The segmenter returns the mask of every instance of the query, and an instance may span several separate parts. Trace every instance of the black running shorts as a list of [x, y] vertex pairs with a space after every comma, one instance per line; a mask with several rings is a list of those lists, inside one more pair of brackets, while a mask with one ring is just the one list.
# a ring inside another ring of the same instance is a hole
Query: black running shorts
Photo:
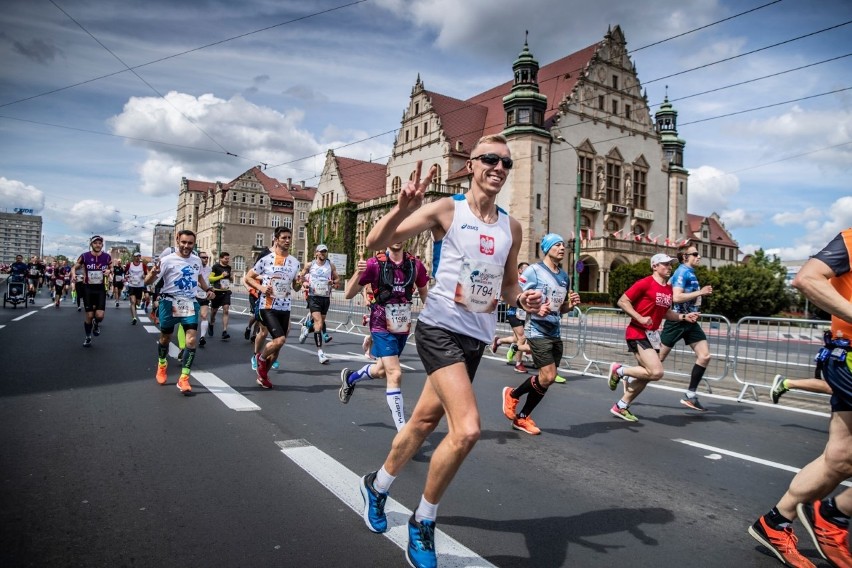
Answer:
[[415, 329], [416, 348], [428, 375], [442, 368], [458, 363], [462, 363], [466, 365], [469, 378], [472, 382], [483, 354], [486, 344], [472, 337], [452, 332], [443, 328], [418, 322]]

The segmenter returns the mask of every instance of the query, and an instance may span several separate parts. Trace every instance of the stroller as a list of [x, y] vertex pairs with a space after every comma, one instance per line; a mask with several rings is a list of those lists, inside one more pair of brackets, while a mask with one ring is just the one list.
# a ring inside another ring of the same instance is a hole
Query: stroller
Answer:
[[26, 285], [24, 276], [17, 274], [8, 276], [6, 283], [7, 285], [7, 289], [3, 297], [3, 307], [5, 308], [8, 302], [12, 305], [13, 309], [19, 304], [25, 304], [27, 300], [26, 293]]

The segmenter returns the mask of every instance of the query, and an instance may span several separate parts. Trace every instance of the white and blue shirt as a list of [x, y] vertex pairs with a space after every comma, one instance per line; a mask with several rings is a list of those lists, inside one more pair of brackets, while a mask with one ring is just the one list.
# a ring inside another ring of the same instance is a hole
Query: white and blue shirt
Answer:
[[[670, 279], [669, 284], [674, 288], [681, 288], [686, 293], [692, 293], [701, 289], [693, 268], [685, 264], [680, 264], [675, 271]], [[696, 298], [680, 303], [674, 303], [672, 309], [676, 312], [682, 314], [687, 314], [700, 311], [701, 299], [701, 295]]]
[[561, 267], [555, 273], [543, 262], [539, 262], [528, 267], [524, 272], [521, 286], [523, 290], [537, 290], [541, 291], [543, 302], [550, 300], [549, 312], [546, 316], [541, 316], [534, 312], [530, 312], [530, 322], [527, 337], [531, 339], [550, 337], [560, 337], [561, 307], [565, 301], [570, 287], [570, 281], [568, 275]]

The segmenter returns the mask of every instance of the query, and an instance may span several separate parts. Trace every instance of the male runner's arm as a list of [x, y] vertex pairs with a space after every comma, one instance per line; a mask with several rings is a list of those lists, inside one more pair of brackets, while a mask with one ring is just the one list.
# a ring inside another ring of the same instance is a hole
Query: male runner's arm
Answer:
[[347, 281], [345, 286], [344, 295], [344, 299], [352, 299], [363, 289], [363, 285], [360, 283], [360, 279], [367, 265], [367, 261], [360, 258], [356, 265], [353, 275]]

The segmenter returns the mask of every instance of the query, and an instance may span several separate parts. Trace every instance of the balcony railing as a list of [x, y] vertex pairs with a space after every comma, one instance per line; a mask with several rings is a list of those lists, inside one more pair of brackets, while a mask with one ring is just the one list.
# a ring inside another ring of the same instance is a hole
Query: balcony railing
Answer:
[[[615, 250], [627, 253], [645, 255], [651, 256], [663, 250], [675, 250], [675, 246], [666, 246], [664, 242], [658, 244], [650, 243], [646, 241], [638, 242], [633, 239], [628, 240], [611, 237], [598, 237], [590, 239], [581, 239], [581, 252], [595, 252], [603, 250]], [[571, 250], [573, 250], [573, 240], [569, 242]]]

